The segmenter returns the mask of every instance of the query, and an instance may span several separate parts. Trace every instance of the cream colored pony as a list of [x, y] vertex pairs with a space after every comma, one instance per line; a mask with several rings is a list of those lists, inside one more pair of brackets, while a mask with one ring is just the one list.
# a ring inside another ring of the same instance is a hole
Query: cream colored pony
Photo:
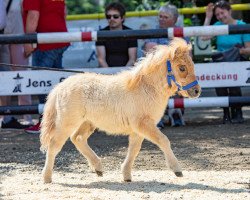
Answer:
[[[171, 149], [169, 139], [155, 126], [161, 118], [168, 103], [169, 97], [175, 94], [180, 87], [189, 85], [188, 89], [179, 91], [183, 96], [194, 98], [199, 96], [200, 92], [200, 87], [197, 83], [193, 84], [196, 80], [194, 72], [194, 65], [189, 54], [191, 47], [184, 40], [175, 38], [169, 46], [158, 46], [144, 58], [136, 63], [134, 68], [130, 70], [122, 72], [116, 75], [104, 75], [92, 73], [79, 74], [71, 76], [56, 86], [50, 93], [44, 109], [44, 113], [42, 121], [40, 138], [41, 142], [41, 149], [47, 151], [46, 158], [46, 162], [43, 171], [44, 182], [48, 183], [52, 181], [52, 174], [55, 158], [69, 137], [81, 154], [87, 159], [90, 166], [100, 177], [103, 173], [101, 160], [89, 146], [87, 140], [96, 128], [105, 131], [109, 134], [120, 134], [129, 135], [129, 142], [128, 153], [125, 160], [122, 165], [122, 170], [124, 181], [131, 181], [131, 172], [134, 161], [140, 150], [143, 140], [146, 139], [154, 143], [163, 151], [168, 165], [173, 172], [178, 176], [182, 176], [182, 171], [174, 154]], [[167, 60], [169, 63], [169, 71], [167, 68]]]

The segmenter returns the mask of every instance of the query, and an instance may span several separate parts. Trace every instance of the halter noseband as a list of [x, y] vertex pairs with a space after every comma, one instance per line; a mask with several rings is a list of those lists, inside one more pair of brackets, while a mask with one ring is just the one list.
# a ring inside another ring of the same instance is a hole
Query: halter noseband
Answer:
[[169, 60], [167, 60], [167, 79], [168, 85], [171, 87], [172, 86], [171, 81], [172, 79], [173, 81], [177, 86], [178, 87], [178, 91], [185, 90], [187, 90], [198, 84], [198, 81], [196, 80], [184, 86], [182, 86], [179, 84], [178, 84], [172, 71], [171, 64]]

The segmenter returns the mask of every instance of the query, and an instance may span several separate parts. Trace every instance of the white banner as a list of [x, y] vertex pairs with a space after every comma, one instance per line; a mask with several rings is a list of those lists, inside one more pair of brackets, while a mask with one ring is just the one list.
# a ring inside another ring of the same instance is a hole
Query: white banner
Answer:
[[200, 83], [201, 87], [206, 88], [224, 87], [243, 86], [249, 86], [250, 84], [250, 61], [247, 61], [243, 62], [231, 62], [213, 63], [209, 63], [195, 64], [195, 69], [197, 77], [198, 82]]
[[[0, 72], [0, 96], [9, 95], [32, 94], [47, 94], [52, 88], [56, 84], [62, 81], [73, 73], [53, 71], [37, 70], [31, 71], [20, 71]], [[202, 88], [226, 87], [235, 86], [250, 86], [250, 62], [235, 62], [233, 63], [211, 63], [195, 64], [195, 69], [198, 81]], [[90, 71], [107, 74], [112, 74], [129, 68], [118, 67], [116, 68], [91, 68], [75, 69], [77, 70]]]

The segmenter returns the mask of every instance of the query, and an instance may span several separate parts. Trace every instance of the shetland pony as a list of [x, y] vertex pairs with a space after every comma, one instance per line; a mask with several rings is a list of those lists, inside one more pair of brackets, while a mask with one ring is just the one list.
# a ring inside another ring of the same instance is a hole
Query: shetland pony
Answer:
[[176, 38], [167, 46], [159, 45], [153, 51], [148, 53], [145, 58], [138, 61], [132, 69], [113, 75], [104, 75], [92, 73], [79, 74], [71, 76], [56, 86], [49, 94], [45, 106], [41, 126], [41, 133], [40, 137], [41, 145], [41, 150], [46, 151], [46, 160], [43, 172], [43, 178], [45, 183], [50, 183], [52, 180], [52, 172], [56, 155], [58, 154], [68, 138], [70, 138], [72, 142], [81, 154], [87, 159], [90, 166], [97, 174], [98, 176], [102, 176], [103, 172], [101, 160], [90, 147], [87, 140], [96, 128], [104, 131], [109, 134], [123, 134], [129, 136], [129, 143], [127, 156], [121, 167], [124, 181], [132, 181], [131, 172], [134, 161], [140, 150], [143, 140], [146, 139], [157, 145], [164, 153], [167, 164], [176, 176], [182, 176], [182, 171], [174, 154], [170, 146], [170, 142], [167, 137], [156, 126], [163, 114], [168, 103], [169, 97], [174, 95], [178, 90], [181, 95], [185, 97], [195, 98], [199, 96], [201, 90], [196, 80], [194, 72], [194, 65], [190, 56], [191, 45], [186, 43], [183, 39]]

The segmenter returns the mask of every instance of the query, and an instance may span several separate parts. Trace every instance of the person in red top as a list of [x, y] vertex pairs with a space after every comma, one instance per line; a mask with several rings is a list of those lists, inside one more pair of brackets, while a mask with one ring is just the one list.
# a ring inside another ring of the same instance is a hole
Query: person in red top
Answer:
[[[52, 32], [67, 32], [66, 21], [66, 8], [64, 0], [23, 0], [22, 9], [24, 28], [25, 33], [45, 33]], [[32, 54], [32, 65], [35, 66], [47, 67], [56, 68], [62, 68], [62, 60], [63, 54], [67, 48], [71, 44], [67, 43], [58, 43], [54, 44], [38, 44], [36, 49], [30, 44], [25, 44], [24, 48], [24, 52], [27, 57]], [[39, 123], [24, 130], [28, 133], [40, 133], [40, 119]], [[45, 103], [46, 95], [39, 95], [39, 103]]]

